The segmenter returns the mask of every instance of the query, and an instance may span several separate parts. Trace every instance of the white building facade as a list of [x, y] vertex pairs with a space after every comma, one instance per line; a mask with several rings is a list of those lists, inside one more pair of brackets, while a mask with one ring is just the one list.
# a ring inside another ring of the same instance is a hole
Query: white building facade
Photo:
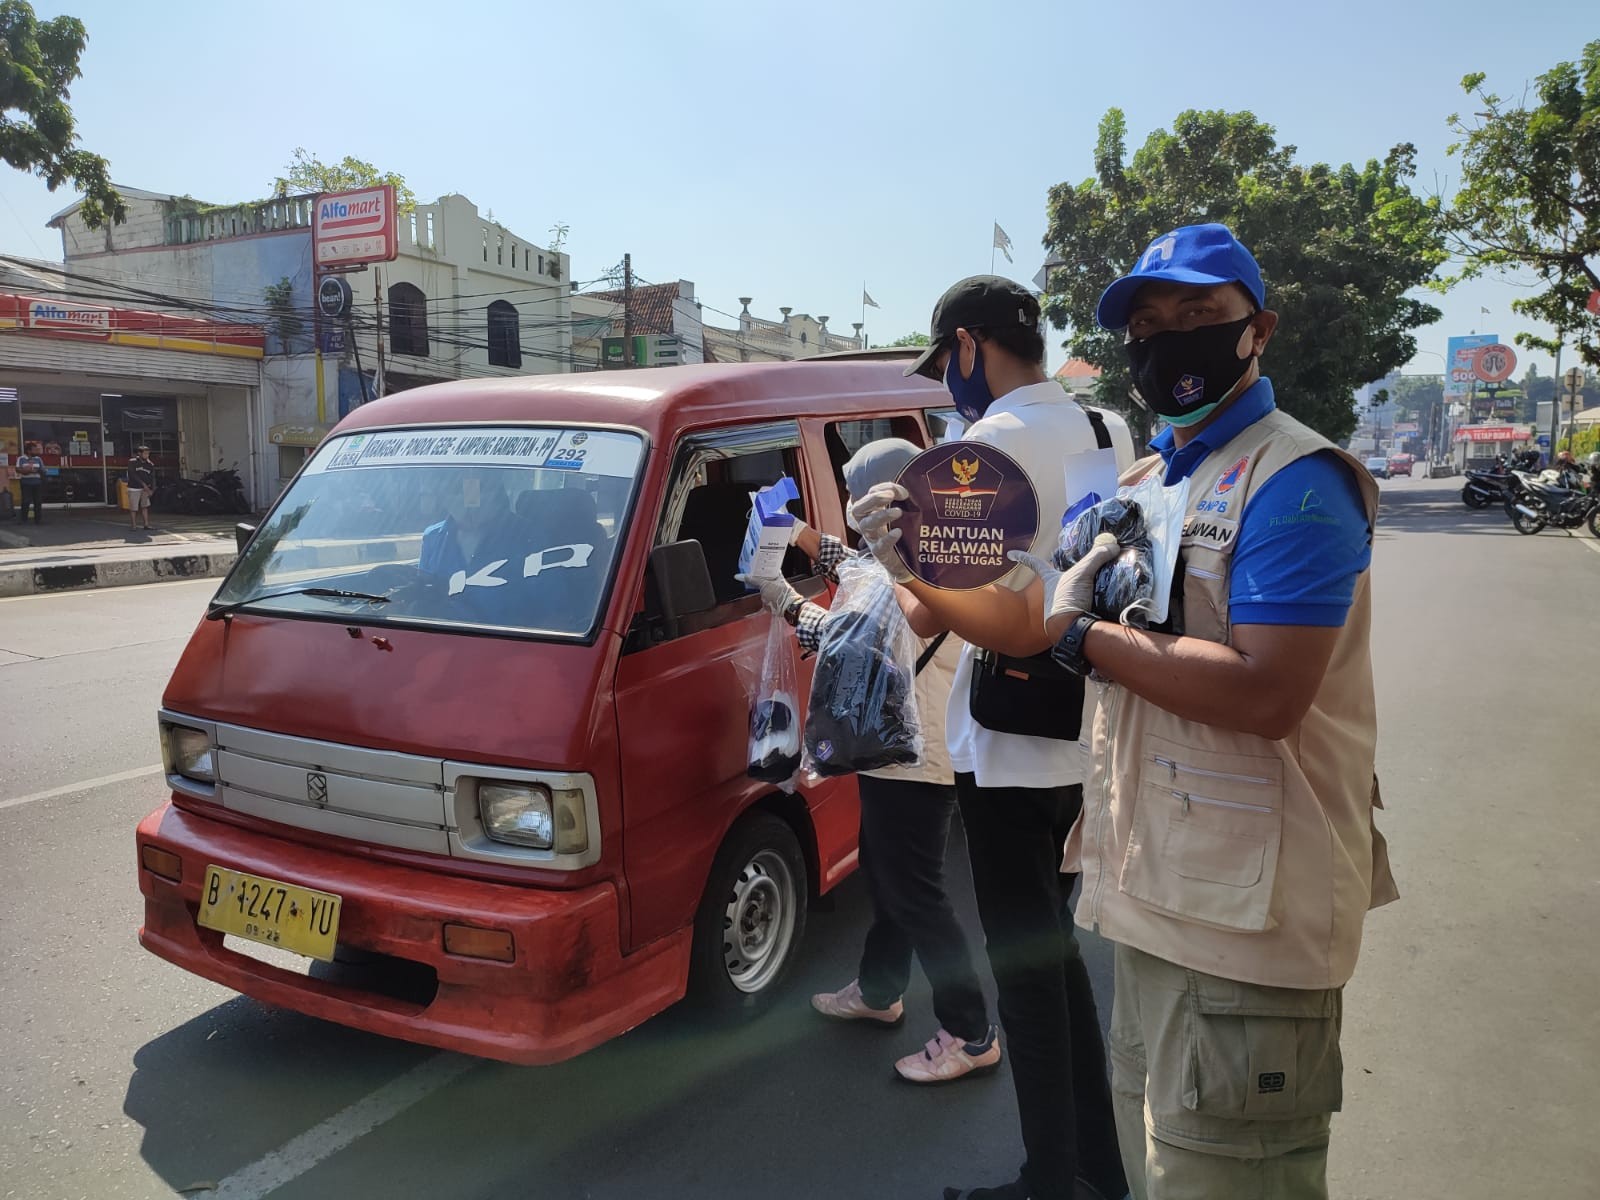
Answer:
[[451, 194], [399, 216], [396, 259], [345, 274], [354, 298], [347, 318], [330, 320], [317, 313], [311, 230], [315, 196], [286, 196], [231, 206], [203, 205], [187, 197], [122, 189], [130, 213], [125, 224], [90, 231], [74, 205], [51, 220], [61, 233], [67, 268], [74, 274], [150, 295], [149, 304], [263, 325], [266, 354], [258, 366], [258, 394], [248, 416], [251, 471], [246, 485], [257, 505], [269, 504], [340, 415], [380, 394], [445, 380], [559, 372], [572, 369], [570, 258], [494, 222], [465, 197]]

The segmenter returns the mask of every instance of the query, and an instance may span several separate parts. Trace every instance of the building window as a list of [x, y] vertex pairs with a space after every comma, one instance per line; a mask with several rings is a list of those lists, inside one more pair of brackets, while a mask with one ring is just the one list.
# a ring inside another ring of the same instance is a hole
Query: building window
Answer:
[[426, 213], [426, 225], [427, 247], [430, 249], [435, 249], [434, 215], [431, 210]]
[[538, 258], [538, 273], [542, 276], [545, 272], [545, 257], [541, 254]]
[[521, 367], [520, 330], [520, 321], [518, 312], [514, 305], [504, 300], [497, 300], [488, 305], [488, 358], [491, 365], [516, 368]]
[[487, 227], [481, 227], [483, 262], [488, 263], [489, 247], [489, 239]]
[[426, 357], [430, 354], [426, 299], [420, 289], [409, 283], [393, 284], [388, 290], [389, 308], [389, 332], [390, 350], [392, 354]]
[[496, 253], [496, 259], [497, 265], [504, 265], [504, 251], [505, 239], [503, 234], [497, 236]]

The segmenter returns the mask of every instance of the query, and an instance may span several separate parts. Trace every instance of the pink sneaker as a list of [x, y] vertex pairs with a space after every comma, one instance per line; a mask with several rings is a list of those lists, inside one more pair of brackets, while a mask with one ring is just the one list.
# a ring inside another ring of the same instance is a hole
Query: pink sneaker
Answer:
[[863, 998], [858, 979], [836, 993], [825, 993], [812, 995], [811, 1006], [821, 1014], [838, 1020], [870, 1020], [886, 1025], [897, 1025], [903, 1018], [904, 1012], [902, 1000], [896, 999], [887, 1009], [875, 1009], [867, 1005]]
[[965, 1043], [941, 1027], [920, 1052], [896, 1061], [895, 1068], [901, 1078], [916, 1084], [935, 1084], [951, 1082], [969, 1074], [990, 1070], [998, 1066], [1002, 1057], [997, 1028], [990, 1026], [986, 1042], [981, 1044]]

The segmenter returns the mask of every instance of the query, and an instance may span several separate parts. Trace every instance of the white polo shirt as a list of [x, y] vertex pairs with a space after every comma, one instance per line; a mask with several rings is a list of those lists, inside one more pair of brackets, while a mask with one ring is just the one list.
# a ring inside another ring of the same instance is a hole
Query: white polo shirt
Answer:
[[[963, 439], [991, 444], [1020, 463], [1036, 490], [1041, 522], [1031, 552], [1047, 560], [1058, 546], [1061, 519], [1069, 504], [1064, 462], [1069, 456], [1098, 448], [1094, 428], [1083, 410], [1054, 380], [1021, 387], [996, 399], [983, 417], [962, 435]], [[957, 773], [974, 773], [978, 787], [1053, 787], [1082, 783], [1085, 777], [1079, 743], [996, 732], [980, 726], [970, 715], [969, 697], [975, 650], [964, 642], [953, 682], [946, 718], [946, 732], [952, 766]], [[1121, 472], [1133, 462], [1133, 444], [1124, 420], [1109, 411], [1105, 415]], [[1020, 567], [1004, 579], [1003, 586], [1022, 591], [1036, 576]], [[1074, 500], [1088, 490], [1087, 485], [1070, 489]]]

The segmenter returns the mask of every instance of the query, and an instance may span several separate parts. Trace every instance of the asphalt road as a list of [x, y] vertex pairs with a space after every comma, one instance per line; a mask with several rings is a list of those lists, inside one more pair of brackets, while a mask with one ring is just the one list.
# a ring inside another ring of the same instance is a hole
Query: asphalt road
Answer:
[[[1008, 1179], [1019, 1158], [1010, 1085], [1004, 1074], [929, 1091], [896, 1083], [889, 1064], [932, 1031], [926, 989], [915, 985], [899, 1032], [822, 1025], [807, 1009], [806, 994], [848, 981], [867, 915], [863, 888], [847, 884], [834, 911], [813, 914], [804, 960], [783, 1005], [755, 1025], [716, 1034], [674, 1011], [567, 1065], [527, 1070], [436, 1053], [266, 1008], [163, 963], [138, 948], [132, 826], [161, 796], [153, 718], [165, 677], [214, 584], [204, 581], [0, 602], [0, 1033], [1, 1197], [461, 1197], [473, 1200], [604, 1200], [705, 1197], [936, 1197], [944, 1184]], [[1370, 918], [1365, 952], [1345, 1005], [1346, 1112], [1335, 1122], [1334, 1195], [1361, 1198], [1588, 1198], [1600, 1168], [1592, 1115], [1600, 1098], [1600, 1033], [1590, 1011], [1600, 984], [1592, 922], [1600, 896], [1594, 743], [1600, 542], [1552, 533], [1520, 538], [1497, 513], [1467, 513], [1449, 481], [1388, 480], [1375, 570], [1385, 818], [1404, 899]], [[1086, 937], [1097, 984], [1109, 999], [1106, 947]], [[957, 905], [976, 930], [964, 884]]]

